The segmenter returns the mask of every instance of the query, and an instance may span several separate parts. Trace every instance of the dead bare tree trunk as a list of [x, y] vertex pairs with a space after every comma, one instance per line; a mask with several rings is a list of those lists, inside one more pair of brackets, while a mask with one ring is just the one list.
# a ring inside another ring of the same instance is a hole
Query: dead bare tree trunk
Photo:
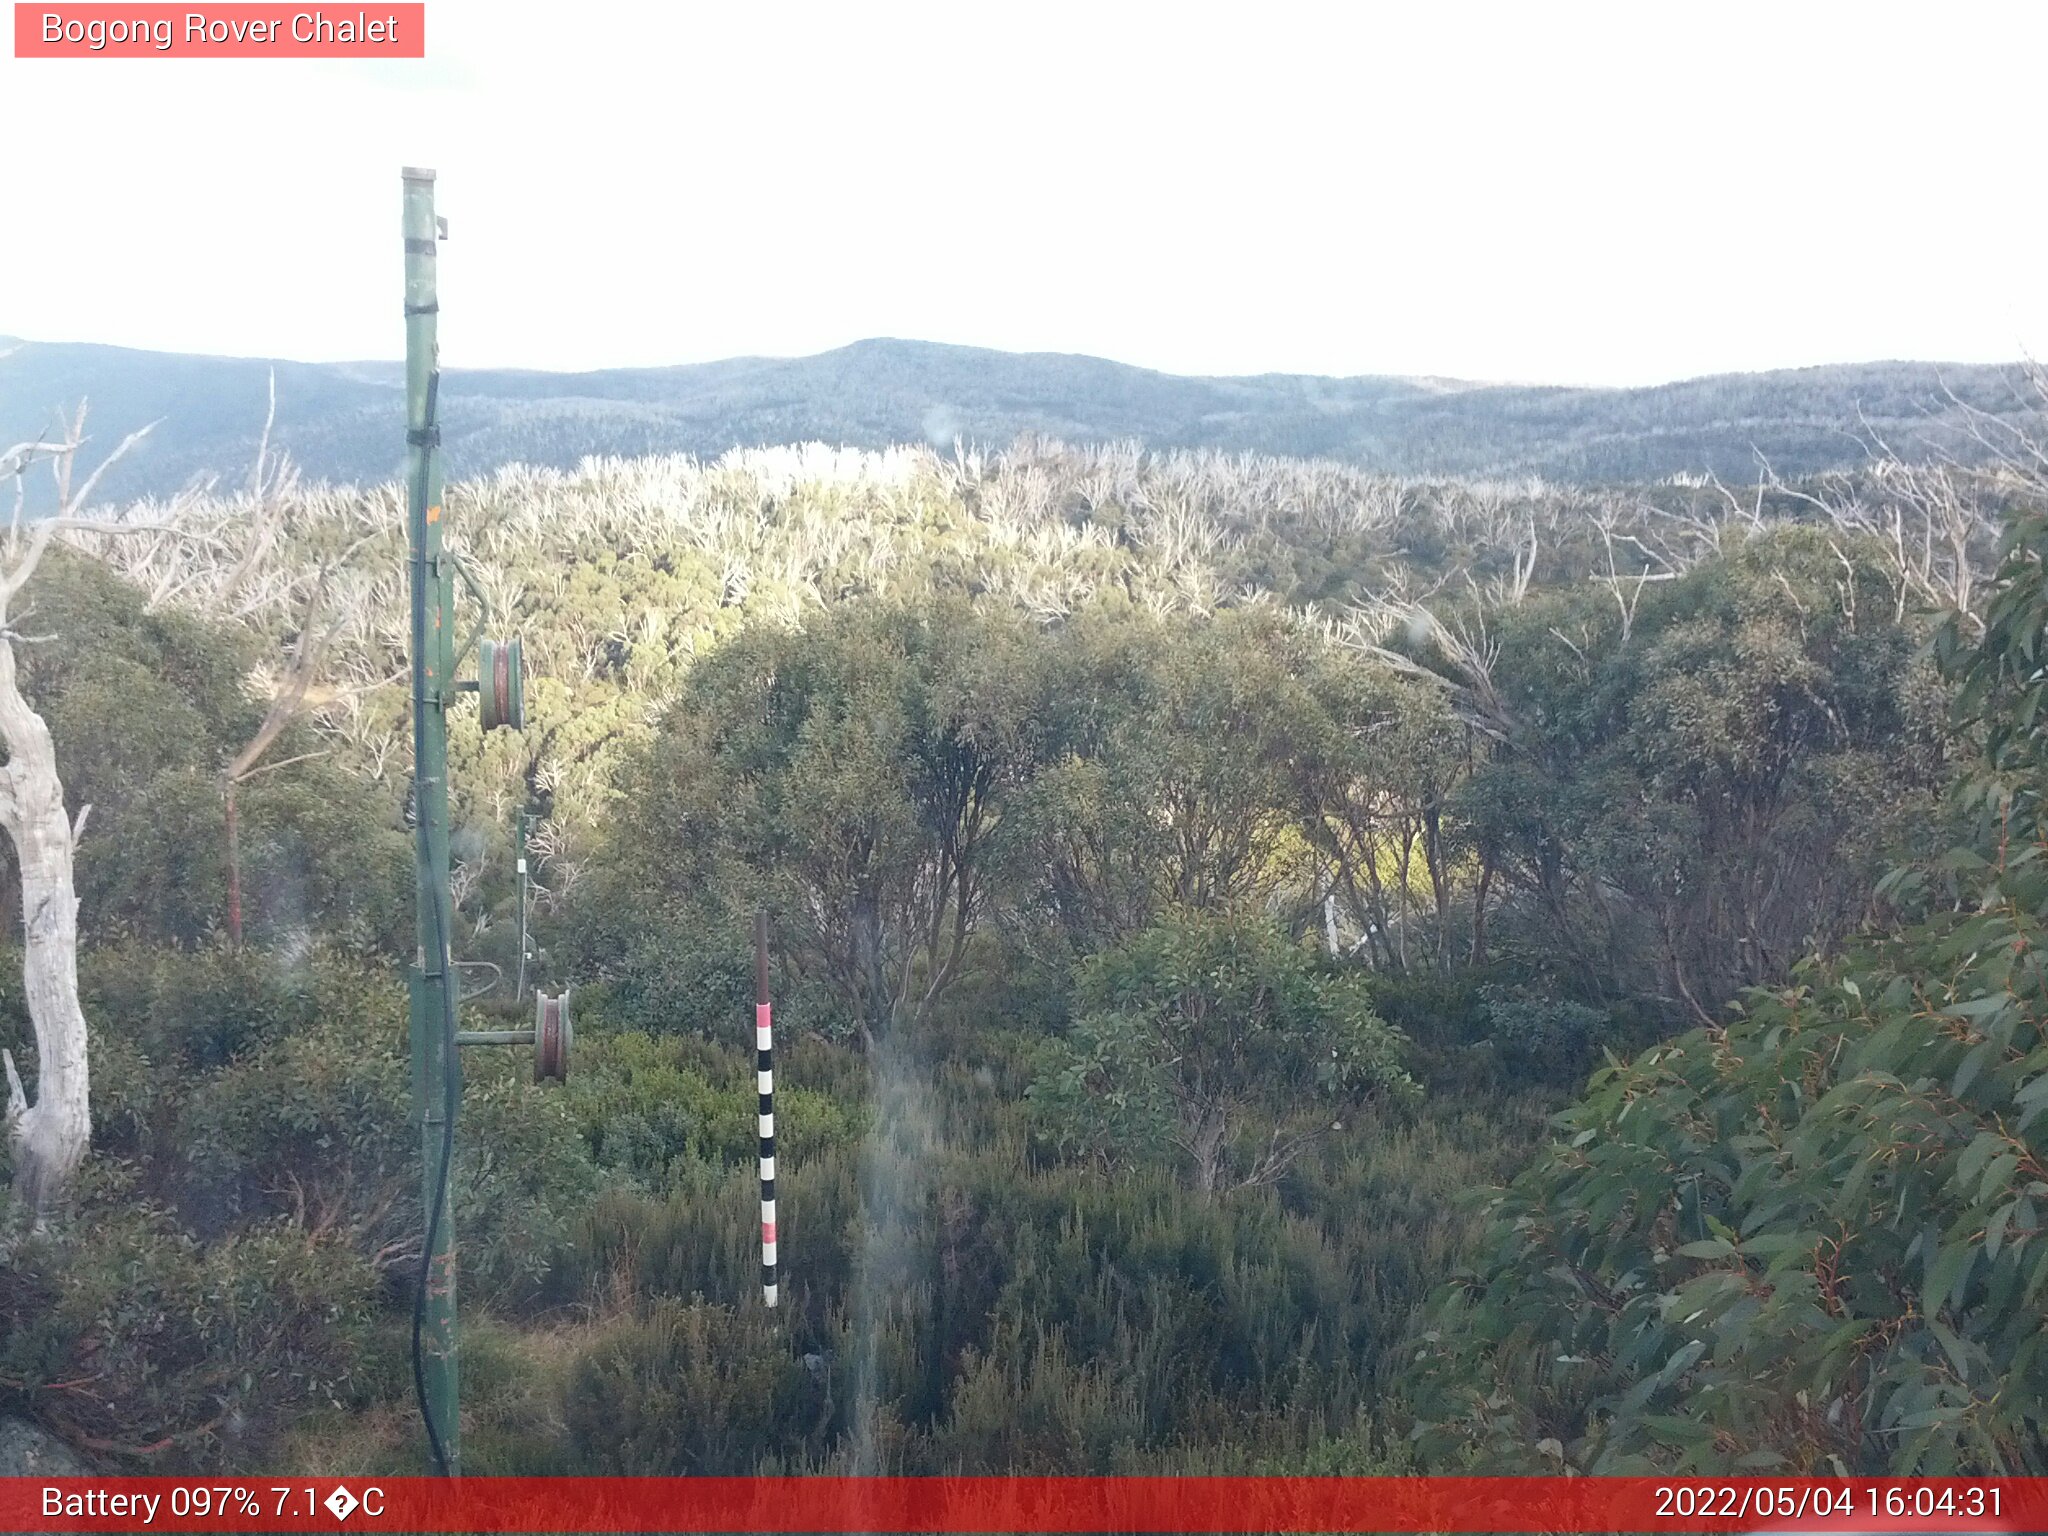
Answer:
[[[76, 516], [102, 474], [149, 429], [130, 434], [75, 493], [70, 482], [85, 419], [83, 405], [60, 442], [19, 444], [0, 458], [0, 471], [17, 479], [16, 515], [0, 565], [0, 740], [8, 759], [0, 768], [0, 824], [13, 844], [20, 873], [24, 930], [24, 993], [36, 1043], [36, 1096], [31, 1103], [11, 1052], [0, 1050], [7, 1086], [6, 1126], [13, 1162], [15, 1194], [39, 1224], [60, 1207], [89, 1145], [91, 1129], [87, 1031], [78, 990], [76, 960], [79, 903], [74, 884], [74, 856], [90, 807], [69, 818], [49, 727], [20, 691], [15, 647], [26, 640], [8, 622], [11, 604], [34, 573], [56, 533], [89, 528], [112, 532], [142, 531], [159, 525], [90, 522]], [[20, 522], [22, 472], [39, 458], [51, 461], [57, 484], [57, 510], [24, 535]]]
[[83, 826], [68, 819], [48, 726], [23, 698], [17, 683], [13, 635], [0, 632], [0, 737], [9, 759], [0, 770], [0, 824], [13, 842], [20, 871], [24, 920], [24, 989], [37, 1046], [37, 1094], [31, 1105], [11, 1054], [2, 1051], [8, 1088], [8, 1121], [17, 1198], [40, 1219], [59, 1206], [91, 1139], [87, 1039], [76, 975], [77, 912], [73, 873], [74, 839]]

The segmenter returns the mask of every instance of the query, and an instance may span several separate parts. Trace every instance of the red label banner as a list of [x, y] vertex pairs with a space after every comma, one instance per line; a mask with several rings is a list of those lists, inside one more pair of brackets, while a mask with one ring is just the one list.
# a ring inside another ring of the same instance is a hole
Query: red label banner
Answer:
[[184, 5], [27, 3], [19, 0], [14, 4], [14, 53], [17, 58], [288, 58], [325, 57], [424, 58], [425, 3], [380, 3], [329, 6], [250, 3]]
[[1704, 1478], [651, 1478], [290, 1479], [272, 1476], [229, 1479], [0, 1479], [0, 1530], [11, 1532], [239, 1531], [836, 1533], [1671, 1532], [2048, 1532], [2048, 1479], [1947, 1480]]

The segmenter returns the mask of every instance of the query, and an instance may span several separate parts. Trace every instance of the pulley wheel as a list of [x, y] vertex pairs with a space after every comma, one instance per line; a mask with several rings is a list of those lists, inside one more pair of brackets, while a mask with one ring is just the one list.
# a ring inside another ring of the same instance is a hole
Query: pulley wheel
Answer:
[[566, 1082], [570, 1049], [573, 1039], [567, 991], [555, 997], [537, 993], [535, 1032], [535, 1082], [551, 1079]]
[[484, 639], [479, 646], [479, 690], [482, 727], [487, 731], [499, 728], [524, 729], [522, 652], [520, 640], [516, 637], [502, 642]]

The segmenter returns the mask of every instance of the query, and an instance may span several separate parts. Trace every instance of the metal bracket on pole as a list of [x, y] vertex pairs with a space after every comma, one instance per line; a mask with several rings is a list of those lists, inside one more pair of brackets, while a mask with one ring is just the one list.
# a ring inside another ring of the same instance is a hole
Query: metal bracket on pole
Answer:
[[460, 1031], [454, 1039], [462, 1046], [492, 1046], [529, 1045], [534, 1048], [534, 1081], [539, 1082], [549, 1079], [566, 1081], [574, 1033], [569, 1010], [569, 991], [553, 997], [541, 992], [536, 995], [535, 1025], [530, 1028], [502, 1030]]

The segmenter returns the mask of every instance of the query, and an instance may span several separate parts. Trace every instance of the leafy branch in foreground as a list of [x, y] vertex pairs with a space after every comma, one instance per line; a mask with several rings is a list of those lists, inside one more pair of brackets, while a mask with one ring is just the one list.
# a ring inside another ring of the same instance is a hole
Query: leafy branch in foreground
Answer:
[[1880, 894], [1920, 916], [1900, 934], [1803, 967], [1790, 988], [1753, 992], [1726, 1028], [1704, 1028], [1598, 1073], [1587, 1096], [1559, 1120], [1562, 1140], [1504, 1193], [1483, 1263], [1440, 1296], [1420, 1350], [1433, 1401], [1420, 1435], [1436, 1456], [1538, 1467], [1560, 1459], [1594, 1472], [1767, 1469], [1920, 1475], [2048, 1471], [2048, 1315], [2040, 1305], [2048, 1274], [2048, 981], [2041, 959], [2048, 936], [2048, 679], [2039, 658], [2048, 619], [2048, 515], [2011, 522], [1980, 642], [1952, 621], [1936, 648], [1958, 688], [1958, 725], [1982, 733], [1984, 760], [1955, 796], [1970, 835], [1939, 861], [1889, 877]]

